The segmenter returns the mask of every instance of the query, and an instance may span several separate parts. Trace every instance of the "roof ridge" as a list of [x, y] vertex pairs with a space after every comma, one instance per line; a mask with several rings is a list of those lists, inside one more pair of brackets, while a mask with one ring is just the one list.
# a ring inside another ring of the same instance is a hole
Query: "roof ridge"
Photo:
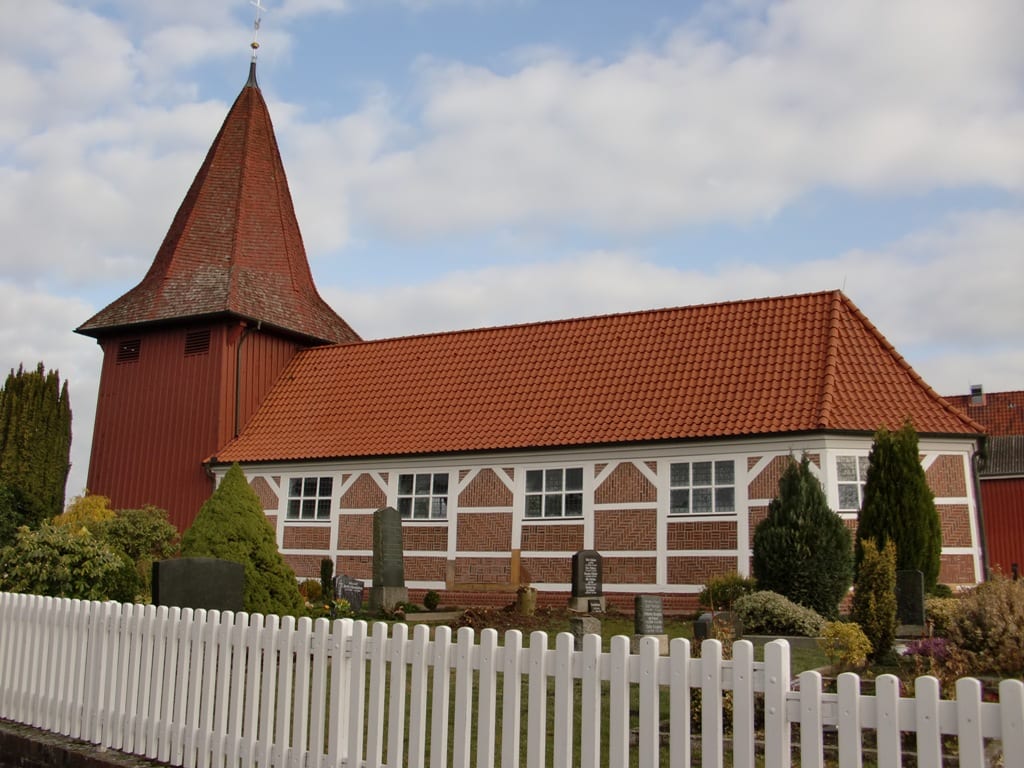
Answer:
[[979, 433], [983, 434], [987, 431], [983, 425], [971, 418], [963, 411], [955, 407], [929, 385], [895, 348], [881, 332], [842, 291], [838, 291], [843, 302], [854, 316], [868, 332], [872, 334], [894, 361], [900, 367], [925, 391], [928, 396], [943, 408], [947, 412], [954, 415], [965, 424]]
[[825, 429], [829, 427], [832, 420], [834, 393], [836, 378], [839, 338], [839, 320], [842, 303], [842, 292], [836, 289], [832, 294], [829, 316], [829, 329], [821, 398], [821, 409], [819, 413], [819, 426]]

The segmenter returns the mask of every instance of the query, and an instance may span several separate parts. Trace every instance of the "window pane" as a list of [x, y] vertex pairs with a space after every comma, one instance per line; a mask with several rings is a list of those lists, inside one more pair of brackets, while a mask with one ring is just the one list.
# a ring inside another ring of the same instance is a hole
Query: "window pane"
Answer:
[[565, 516], [581, 516], [583, 511], [583, 495], [580, 493], [567, 493], [565, 497]]
[[684, 487], [689, 486], [689, 463], [673, 463], [670, 467], [670, 485], [673, 487]]
[[692, 466], [693, 475], [692, 478], [692, 484], [694, 487], [699, 486], [710, 486], [712, 483], [712, 463], [708, 461], [706, 462], [694, 462]]
[[709, 488], [695, 488], [692, 492], [692, 510], [694, 514], [704, 514], [712, 512], [712, 490]]
[[398, 484], [398, 493], [401, 494], [408, 495], [412, 493], [413, 489], [413, 474], [400, 474]]
[[734, 462], [730, 460], [728, 461], [715, 461], [715, 485], [734, 485]]
[[447, 496], [441, 496], [439, 497], [434, 497], [431, 502], [431, 517], [437, 519], [445, 519], [447, 512]]
[[432, 492], [438, 495], [447, 495], [448, 491], [448, 482], [449, 478], [447, 473], [438, 473], [433, 475]]
[[526, 517], [541, 517], [542, 501], [542, 497], [539, 495], [526, 496]]
[[855, 484], [839, 484], [838, 488], [839, 494], [839, 508], [842, 510], [857, 510], [859, 507], [859, 501], [858, 486]]
[[675, 514], [684, 514], [689, 512], [689, 490], [672, 490], [670, 493], [670, 513]]
[[301, 505], [301, 501], [297, 499], [293, 499], [288, 502], [288, 508], [287, 517], [291, 519], [296, 519], [299, 517]]
[[302, 501], [302, 511], [301, 515], [302, 519], [314, 519], [316, 512], [316, 501], [313, 499], [307, 499]]
[[728, 487], [726, 488], [719, 488], [715, 489], [715, 512], [735, 512], [735, 503], [734, 488]]
[[582, 490], [583, 486], [583, 472], [582, 468], [570, 468], [565, 470], [565, 489], [571, 491]]
[[562, 495], [549, 494], [544, 497], [544, 517], [560, 517], [562, 514]]
[[320, 499], [317, 503], [317, 517], [322, 519], [330, 517], [331, 502], [330, 499]]
[[289, 496], [297, 497], [302, 495], [302, 478], [291, 478], [289, 484]]
[[429, 498], [423, 497], [414, 497], [413, 516], [416, 519], [426, 519], [429, 514]]
[[403, 518], [408, 518], [411, 516], [412, 500], [408, 497], [398, 499], [398, 510]]
[[563, 490], [563, 470], [559, 469], [550, 469], [545, 471], [545, 488], [546, 492], [559, 491]]
[[857, 479], [857, 474], [856, 457], [850, 456], [841, 456], [837, 458], [837, 476], [840, 481], [852, 481]]
[[527, 492], [539, 492], [543, 491], [543, 472], [540, 470], [528, 470], [526, 474], [526, 488]]
[[323, 497], [325, 496], [329, 497], [332, 493], [333, 481], [333, 477], [321, 477], [319, 485], [319, 495]]
[[415, 477], [415, 494], [420, 495], [429, 494], [430, 489], [431, 475], [429, 474], [417, 474]]
[[858, 466], [859, 470], [858, 477], [861, 482], [865, 482], [867, 478], [867, 472], [869, 464], [868, 457], [858, 457]]

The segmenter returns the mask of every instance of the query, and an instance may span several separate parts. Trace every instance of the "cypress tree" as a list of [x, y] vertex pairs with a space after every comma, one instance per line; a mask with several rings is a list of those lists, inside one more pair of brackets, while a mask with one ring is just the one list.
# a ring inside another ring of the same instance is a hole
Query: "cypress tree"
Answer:
[[896, 567], [900, 570], [918, 570], [922, 572], [926, 591], [934, 588], [938, 579], [942, 544], [940, 519], [919, 456], [917, 433], [908, 421], [898, 432], [890, 432], [883, 428], [876, 433], [869, 460], [862, 507], [858, 520], [856, 555], [858, 568], [863, 558], [863, 541], [872, 539], [880, 551], [891, 540], [896, 547]]
[[265, 515], [259, 498], [249, 485], [239, 465], [233, 464], [211, 496], [203, 505], [193, 523], [182, 537], [181, 554], [185, 557], [210, 557], [223, 559], [242, 564], [245, 570], [243, 601], [244, 609], [249, 613], [300, 615], [305, 606], [294, 573], [277, 550], [275, 534]]
[[58, 372], [45, 370], [41, 361], [35, 371], [26, 371], [20, 365], [17, 372], [11, 371], [0, 393], [0, 480], [4, 485], [18, 489], [33, 512], [23, 523], [33, 527], [43, 519], [60, 514], [63, 510], [66, 480], [70, 469], [71, 413], [67, 382], [61, 384]]
[[829, 507], [819, 480], [811, 473], [809, 461], [805, 455], [799, 463], [791, 459], [779, 480], [779, 492], [769, 505], [768, 516], [756, 527], [753, 543], [753, 570], [759, 589], [776, 592], [827, 617], [833, 618], [838, 615], [838, 606], [850, 587], [852, 576], [852, 556], [850, 532], [840, 517]]

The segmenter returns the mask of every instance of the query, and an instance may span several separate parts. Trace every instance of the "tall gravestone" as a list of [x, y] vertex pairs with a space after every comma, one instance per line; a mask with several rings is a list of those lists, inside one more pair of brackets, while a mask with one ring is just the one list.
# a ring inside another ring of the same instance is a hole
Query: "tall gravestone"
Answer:
[[369, 602], [369, 610], [391, 610], [398, 604], [408, 601], [408, 591], [405, 585], [402, 533], [402, 521], [400, 513], [394, 507], [386, 507], [375, 511], [373, 522], [373, 584], [370, 591]]
[[152, 591], [153, 603], [158, 606], [173, 606], [185, 608], [241, 612], [244, 605], [243, 596], [245, 579], [244, 566], [239, 563], [213, 558], [182, 558], [154, 562], [152, 568]]
[[636, 595], [634, 601], [634, 633], [632, 647], [634, 653], [639, 652], [639, 641], [644, 637], [655, 637], [658, 641], [660, 654], [664, 655], [668, 653], [668, 638], [664, 628], [663, 602], [661, 597], [648, 595]]
[[897, 617], [898, 625], [897, 633], [901, 636], [917, 636], [923, 633], [925, 629], [924, 584], [922, 572], [917, 570], [898, 570], [896, 574]]
[[600, 553], [594, 550], [580, 550], [572, 556], [572, 590], [569, 606], [571, 610], [579, 612], [603, 612], [605, 608], [605, 599], [603, 593], [603, 559]]

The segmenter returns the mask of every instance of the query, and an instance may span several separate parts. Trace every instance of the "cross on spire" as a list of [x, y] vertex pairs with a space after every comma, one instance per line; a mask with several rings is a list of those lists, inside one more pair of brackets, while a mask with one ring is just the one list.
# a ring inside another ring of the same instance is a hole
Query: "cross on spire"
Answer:
[[261, 21], [261, 17], [262, 11], [266, 9], [261, 4], [261, 0], [250, 0], [250, 4], [255, 7], [255, 16], [253, 26], [253, 39], [251, 43], [253, 61], [255, 61], [257, 56], [257, 52], [260, 45], [258, 41], [258, 37]]

